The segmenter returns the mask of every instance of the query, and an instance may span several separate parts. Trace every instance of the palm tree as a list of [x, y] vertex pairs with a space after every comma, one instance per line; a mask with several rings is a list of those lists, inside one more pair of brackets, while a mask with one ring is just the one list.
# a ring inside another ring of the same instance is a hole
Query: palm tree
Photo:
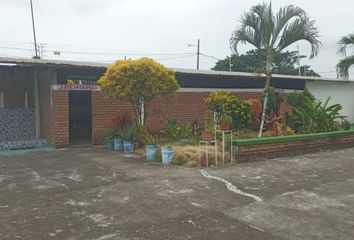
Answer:
[[237, 48], [240, 43], [246, 44], [247, 43], [258, 49], [266, 51], [266, 71], [265, 94], [261, 122], [259, 132], [259, 137], [261, 137], [266, 115], [269, 93], [267, 90], [270, 86], [272, 68], [274, 53], [281, 51], [298, 41], [304, 40], [311, 44], [311, 52], [310, 59], [317, 55], [321, 46], [321, 42], [318, 40], [319, 34], [318, 30], [315, 26], [315, 21], [310, 20], [305, 11], [298, 7], [291, 5], [282, 7], [274, 16], [271, 3], [262, 3], [251, 8], [249, 12], [244, 13], [240, 20], [241, 26], [233, 32], [230, 41], [231, 49], [237, 53]]
[[340, 62], [336, 65], [337, 71], [338, 76], [347, 79], [349, 78], [349, 68], [353, 66], [354, 66], [354, 55], [347, 56], [347, 49], [349, 48], [353, 48], [354, 46], [354, 34], [349, 34], [349, 35], [342, 37], [338, 43], [339, 47], [338, 52], [338, 54], [344, 58], [340, 60]]

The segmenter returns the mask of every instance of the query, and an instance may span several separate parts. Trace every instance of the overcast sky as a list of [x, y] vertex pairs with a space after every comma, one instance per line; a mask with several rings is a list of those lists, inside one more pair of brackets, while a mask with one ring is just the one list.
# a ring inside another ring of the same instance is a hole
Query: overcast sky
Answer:
[[[80, 60], [107, 62], [124, 57], [124, 54], [140, 54], [149, 55], [170, 67], [195, 68], [196, 64], [195, 47], [188, 47], [187, 44], [196, 44], [197, 39], [201, 39], [201, 53], [221, 59], [230, 54], [229, 41], [231, 33], [238, 25], [238, 19], [243, 12], [249, 10], [252, 5], [259, 4], [259, 0], [129, 0], [33, 0], [38, 42], [45, 44], [44, 49], [44, 58]], [[311, 18], [315, 20], [320, 31], [323, 47], [318, 57], [312, 60], [304, 60], [303, 63], [309, 64], [324, 77], [336, 77], [335, 66], [339, 59], [336, 53], [337, 47], [336, 43], [341, 36], [354, 32], [353, 18], [354, 0], [323, 1], [319, 0], [273, 0], [273, 7], [275, 11], [281, 6], [293, 4], [305, 9]], [[31, 56], [33, 40], [29, 0], [0, 0], [0, 46], [1, 56]], [[212, 58], [201, 57], [201, 69], [209, 69], [214, 66], [216, 60]], [[301, 54], [309, 55], [309, 46], [305, 43], [299, 42]], [[53, 50], [62, 51], [60, 56], [53, 56]], [[250, 48], [246, 46], [242, 46], [239, 51], [244, 52]], [[137, 58], [139, 55], [127, 55], [131, 58]], [[288, 49], [296, 50], [296, 44]]]

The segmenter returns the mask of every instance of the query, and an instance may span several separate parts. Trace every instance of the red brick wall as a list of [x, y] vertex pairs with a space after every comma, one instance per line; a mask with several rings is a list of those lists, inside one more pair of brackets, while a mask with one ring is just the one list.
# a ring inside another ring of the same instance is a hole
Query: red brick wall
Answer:
[[[157, 130], [162, 128], [164, 120], [168, 117], [178, 117], [179, 123], [187, 123], [193, 122], [196, 118], [201, 123], [204, 118], [204, 114], [206, 107], [203, 99], [211, 93], [205, 92], [178, 92], [174, 97], [168, 98], [159, 97], [154, 100], [149, 107], [147, 126], [149, 130]], [[101, 144], [104, 140], [105, 131], [110, 127], [108, 119], [119, 112], [125, 111], [134, 116], [133, 109], [130, 103], [124, 99], [119, 99], [113, 100], [105, 98], [101, 92], [95, 91], [91, 91], [92, 125], [92, 144]], [[51, 116], [52, 120], [51, 125], [51, 137], [50, 142], [56, 146], [63, 146], [69, 144], [69, 114], [68, 91], [52, 91], [52, 100], [53, 104]], [[245, 100], [255, 98], [260, 98], [261, 93], [243, 93], [235, 93], [240, 99]]]
[[[147, 123], [148, 130], [157, 130], [162, 128], [164, 120], [168, 117], [172, 117], [174, 116], [178, 117], [179, 123], [185, 123], [192, 122], [197, 118], [201, 123], [204, 118], [204, 113], [206, 109], [206, 106], [203, 99], [211, 93], [205, 92], [178, 92], [175, 96], [167, 99], [161, 97], [154, 99], [149, 108]], [[105, 131], [109, 128], [109, 122], [107, 121], [110, 117], [115, 115], [120, 111], [128, 111], [133, 115], [131, 104], [124, 99], [114, 100], [109, 100], [104, 97], [101, 92], [92, 92], [92, 140], [93, 144], [99, 144], [103, 143]], [[235, 93], [235, 95], [244, 100], [255, 98], [260, 98], [260, 93]]]
[[313, 140], [300, 141], [265, 144], [245, 146], [239, 146], [235, 153], [235, 157], [236, 161], [240, 162], [247, 161], [252, 161], [260, 159], [269, 158], [273, 158], [281, 156], [287, 156], [306, 153], [307, 152], [313, 152], [321, 150], [336, 149], [354, 146], [354, 135], [348, 135], [350, 136], [345, 136], [329, 138]]
[[51, 139], [50, 143], [56, 146], [64, 146], [69, 144], [69, 91], [56, 91], [52, 90], [52, 112], [51, 135]]

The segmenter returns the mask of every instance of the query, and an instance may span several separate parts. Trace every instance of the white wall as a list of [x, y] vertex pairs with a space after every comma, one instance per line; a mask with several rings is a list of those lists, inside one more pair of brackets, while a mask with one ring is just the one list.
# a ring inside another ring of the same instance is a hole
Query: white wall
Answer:
[[307, 89], [318, 99], [325, 101], [331, 95], [330, 104], [334, 104], [338, 103], [342, 105], [343, 109], [341, 113], [342, 115], [347, 116], [350, 122], [354, 122], [354, 82], [349, 83], [343, 82], [339, 82], [311, 81], [307, 81], [306, 84]]

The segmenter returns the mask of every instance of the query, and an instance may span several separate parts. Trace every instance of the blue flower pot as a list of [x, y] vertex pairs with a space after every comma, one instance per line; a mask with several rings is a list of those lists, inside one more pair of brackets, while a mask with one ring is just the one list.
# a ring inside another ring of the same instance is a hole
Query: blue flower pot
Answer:
[[147, 144], [146, 147], [146, 159], [149, 161], [156, 159], [157, 154], [158, 150], [158, 145], [156, 144]]
[[135, 149], [134, 142], [132, 141], [123, 141], [124, 147], [124, 152], [125, 154], [129, 154], [133, 153]]
[[113, 150], [114, 148], [114, 143], [112, 142], [107, 142], [106, 146], [108, 148], [106, 149]]
[[173, 160], [175, 150], [171, 147], [162, 147], [161, 153], [162, 157], [162, 164], [167, 165]]
[[114, 150], [117, 151], [122, 151], [124, 150], [123, 141], [124, 140], [119, 139], [115, 139], [114, 142]]

